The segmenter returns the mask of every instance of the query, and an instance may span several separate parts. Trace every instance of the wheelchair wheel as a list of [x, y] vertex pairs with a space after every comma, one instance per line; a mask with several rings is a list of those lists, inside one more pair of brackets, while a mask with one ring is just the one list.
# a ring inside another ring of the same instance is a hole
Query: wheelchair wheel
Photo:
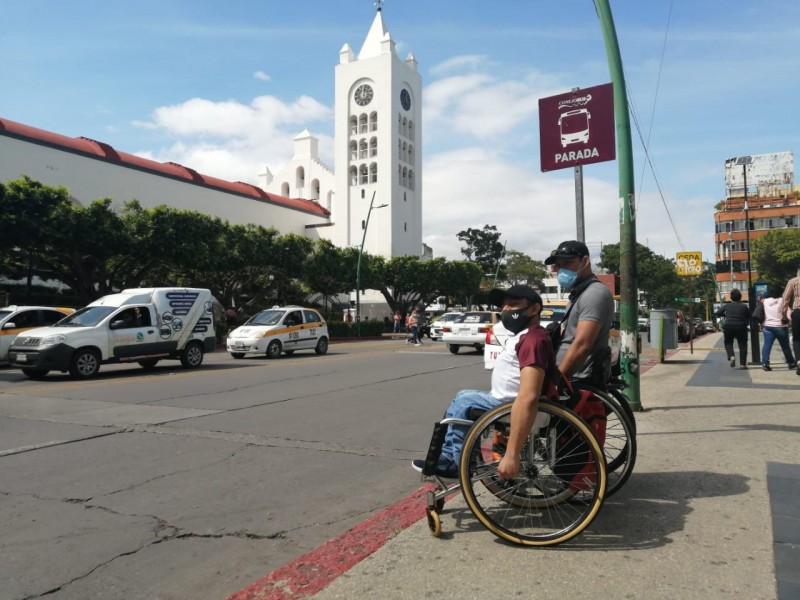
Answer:
[[482, 523], [497, 536], [520, 545], [543, 546], [559, 544], [577, 535], [587, 527], [598, 513], [604, 499], [607, 477], [602, 449], [587, 424], [572, 411], [549, 401], [540, 400], [537, 419], [521, 454], [522, 469], [519, 476], [511, 481], [501, 481], [497, 475], [497, 466], [505, 451], [503, 444], [498, 442], [496, 433], [509, 428], [511, 405], [505, 404], [487, 412], [472, 426], [465, 440], [460, 467], [460, 478], [464, 497], [471, 510]]
[[428, 526], [432, 536], [437, 538], [441, 536], [442, 528], [441, 519], [439, 514], [436, 509], [426, 508], [426, 514]]
[[[620, 400], [608, 393], [589, 386], [576, 385], [576, 389], [588, 389], [604, 404], [607, 419], [606, 430], [606, 438], [603, 447], [608, 475], [608, 481], [606, 491], [606, 498], [610, 497], [620, 489], [629, 478], [634, 468], [637, 452], [635, 428], [629, 419], [628, 414]], [[627, 400], [624, 405], [627, 408]]]

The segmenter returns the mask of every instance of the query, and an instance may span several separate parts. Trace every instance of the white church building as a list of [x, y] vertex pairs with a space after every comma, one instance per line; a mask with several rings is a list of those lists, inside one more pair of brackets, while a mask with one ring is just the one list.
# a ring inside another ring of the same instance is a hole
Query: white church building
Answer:
[[319, 159], [317, 138], [305, 130], [294, 139], [294, 157], [274, 176], [268, 166], [260, 176], [263, 189], [249, 183], [224, 181], [175, 163], [162, 163], [117, 150], [109, 144], [82, 137], [72, 138], [0, 118], [0, 182], [28, 176], [49, 186], [66, 186], [75, 202], [83, 206], [99, 198], [112, 197], [115, 209], [135, 198], [147, 209], [164, 204], [180, 209], [194, 210], [238, 224], [252, 223], [315, 239], [324, 238], [341, 247], [360, 246], [371, 203], [380, 209], [371, 211], [363, 251], [388, 258], [409, 255], [430, 257], [431, 251], [422, 245], [421, 126], [422, 85], [413, 54], [400, 60], [379, 8], [358, 54], [346, 42], [341, 49], [335, 72], [334, 114], [335, 118], [335, 169], [331, 169]]

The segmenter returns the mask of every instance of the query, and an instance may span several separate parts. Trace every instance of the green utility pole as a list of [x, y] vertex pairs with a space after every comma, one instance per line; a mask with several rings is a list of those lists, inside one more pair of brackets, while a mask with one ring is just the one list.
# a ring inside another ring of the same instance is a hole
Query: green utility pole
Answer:
[[638, 315], [634, 181], [631, 132], [624, 74], [615, 27], [608, 0], [594, 0], [603, 34], [611, 78], [614, 88], [614, 106], [619, 176], [619, 191], [621, 203], [620, 218], [620, 269], [621, 279], [620, 312], [622, 346], [621, 355], [621, 365], [622, 375], [627, 384], [625, 393], [632, 410], [641, 411], [639, 360], [637, 343], [638, 333]]

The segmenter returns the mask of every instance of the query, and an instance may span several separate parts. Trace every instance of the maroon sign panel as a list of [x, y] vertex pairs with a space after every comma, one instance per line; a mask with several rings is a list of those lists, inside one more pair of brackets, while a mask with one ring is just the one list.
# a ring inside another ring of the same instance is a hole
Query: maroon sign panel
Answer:
[[543, 172], [587, 164], [615, 160], [616, 154], [613, 91], [613, 84], [609, 83], [555, 96], [539, 99], [539, 113], [541, 168]]

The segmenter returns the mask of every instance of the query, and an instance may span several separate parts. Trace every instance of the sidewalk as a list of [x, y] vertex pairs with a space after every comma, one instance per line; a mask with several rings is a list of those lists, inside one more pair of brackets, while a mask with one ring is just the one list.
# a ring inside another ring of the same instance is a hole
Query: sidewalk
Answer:
[[[624, 488], [605, 503], [598, 517], [583, 534], [561, 546], [537, 549], [517, 547], [498, 540], [478, 523], [458, 495], [449, 500], [442, 515], [443, 533], [439, 540], [430, 536], [420, 503], [420, 520], [391, 539], [386, 544], [313, 597], [320, 600], [381, 597], [385, 599], [511, 597], [699, 599], [730, 598], [783, 600], [800, 597], [800, 445], [800, 377], [784, 367], [777, 344], [772, 359], [773, 371], [731, 369], [726, 360], [720, 333], [709, 334], [695, 341], [694, 354], [683, 348], [642, 374], [641, 385], [643, 412], [637, 413], [638, 455], [635, 471]], [[410, 491], [415, 475], [409, 471]]]

